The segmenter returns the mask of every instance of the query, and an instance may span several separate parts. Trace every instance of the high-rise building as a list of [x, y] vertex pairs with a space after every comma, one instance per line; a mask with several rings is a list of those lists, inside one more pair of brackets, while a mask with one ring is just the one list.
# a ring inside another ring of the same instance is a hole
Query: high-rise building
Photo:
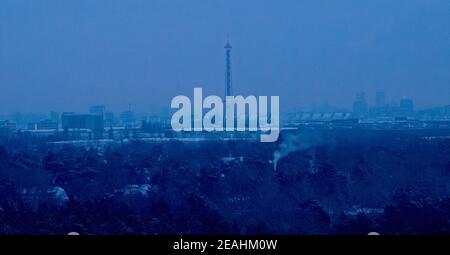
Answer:
[[353, 111], [356, 116], [360, 117], [366, 115], [368, 111], [368, 105], [365, 98], [365, 94], [362, 92], [356, 94], [356, 99], [353, 104]]
[[414, 104], [412, 99], [404, 98], [400, 100], [399, 109], [402, 114], [411, 115], [413, 113], [414, 109]]
[[51, 111], [50, 114], [50, 120], [54, 122], [59, 123], [59, 113], [55, 111]]
[[115, 117], [113, 112], [108, 111], [107, 113], [106, 111], [104, 115], [107, 126], [109, 126], [113, 125], [115, 121]]
[[384, 92], [380, 91], [378, 91], [377, 93], [376, 91], [375, 100], [375, 107], [378, 108], [382, 108], [386, 107], [386, 97]]
[[136, 123], [135, 115], [134, 111], [130, 110], [119, 113], [121, 114], [120, 115], [120, 119], [123, 125], [132, 125]]
[[95, 114], [102, 114], [102, 116], [105, 112], [105, 106], [101, 105], [93, 105], [95, 106], [91, 106], [90, 109], [90, 113]]

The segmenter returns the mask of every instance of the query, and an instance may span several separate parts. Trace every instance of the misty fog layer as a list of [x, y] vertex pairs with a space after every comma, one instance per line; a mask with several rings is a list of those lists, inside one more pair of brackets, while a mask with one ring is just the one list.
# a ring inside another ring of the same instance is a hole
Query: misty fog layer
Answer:
[[0, 2], [0, 108], [2, 113], [14, 112], [85, 111], [89, 105], [103, 104], [115, 111], [124, 110], [130, 104], [135, 104], [140, 112], [151, 112], [168, 106], [172, 97], [181, 94], [190, 95], [193, 87], [203, 87], [206, 94], [223, 95], [225, 57], [223, 48], [228, 34], [233, 47], [232, 55], [233, 89], [237, 94], [280, 95], [281, 109], [296, 109], [326, 102], [333, 106], [350, 108], [356, 92], [365, 91], [369, 102], [373, 103], [375, 91], [385, 91], [389, 102], [405, 96], [414, 99], [418, 108], [450, 104], [449, 40], [450, 2], [445, 0], [357, 1], [240, 1], [231, 0], [209, 1], [103, 1], [7, 1]]

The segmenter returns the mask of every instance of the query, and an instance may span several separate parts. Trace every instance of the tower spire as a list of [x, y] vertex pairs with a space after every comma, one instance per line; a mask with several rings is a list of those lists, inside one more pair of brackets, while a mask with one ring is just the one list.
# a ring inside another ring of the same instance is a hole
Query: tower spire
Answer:
[[226, 60], [226, 70], [225, 75], [226, 87], [225, 96], [232, 96], [232, 82], [231, 63], [231, 51], [232, 47], [229, 40], [229, 38], [227, 35], [227, 41], [224, 48], [225, 48]]

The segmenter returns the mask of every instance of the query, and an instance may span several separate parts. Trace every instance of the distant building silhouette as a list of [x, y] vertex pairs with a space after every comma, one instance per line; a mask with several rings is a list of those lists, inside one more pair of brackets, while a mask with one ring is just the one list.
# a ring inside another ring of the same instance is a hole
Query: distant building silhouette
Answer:
[[59, 122], [47, 119], [46, 120], [42, 120], [37, 122], [32, 122], [28, 124], [28, 130], [57, 130], [58, 128], [58, 123]]
[[98, 132], [103, 131], [104, 128], [103, 115], [99, 114], [83, 114], [67, 113], [63, 113], [61, 118], [62, 126], [63, 129], [87, 129]]
[[133, 125], [135, 122], [135, 116], [134, 111], [130, 110], [126, 111], [125, 111], [121, 113], [120, 114], [120, 119], [122, 123], [122, 124], [127, 125]]
[[386, 106], [386, 97], [384, 92], [380, 91], [378, 91], [377, 93], [376, 91], [375, 100], [375, 107], [378, 108], [385, 108]]
[[16, 123], [12, 122], [8, 120], [0, 120], [0, 133], [5, 132], [15, 131], [17, 127]]
[[414, 104], [412, 99], [404, 98], [400, 100], [399, 109], [400, 113], [405, 115], [409, 115], [413, 114], [414, 110]]
[[365, 94], [362, 92], [360, 92], [356, 94], [356, 99], [353, 104], [353, 111], [356, 116], [360, 117], [366, 115], [368, 111], [368, 105], [365, 98]]
[[59, 113], [55, 111], [51, 111], [50, 114], [50, 120], [54, 122], [59, 123]]
[[106, 110], [105, 106], [101, 105], [95, 105], [90, 107], [90, 113], [95, 114], [103, 114], [101, 115], [105, 114], [105, 108]]
[[107, 125], [107, 126], [111, 126], [115, 124], [115, 117], [113, 112], [107, 111], [109, 112], [105, 112], [104, 117], [105, 121]]

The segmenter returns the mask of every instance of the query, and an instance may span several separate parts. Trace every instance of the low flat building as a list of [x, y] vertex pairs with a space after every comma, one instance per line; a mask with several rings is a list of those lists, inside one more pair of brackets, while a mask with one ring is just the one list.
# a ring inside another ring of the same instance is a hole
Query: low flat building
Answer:
[[15, 131], [17, 128], [16, 123], [12, 122], [8, 120], [0, 120], [0, 130], [7, 131]]
[[58, 128], [58, 122], [50, 120], [41, 120], [43, 121], [29, 123], [28, 126], [28, 130], [57, 130]]
[[103, 114], [85, 114], [67, 113], [63, 113], [61, 118], [62, 128], [65, 129], [88, 129], [92, 131], [103, 131], [104, 127]]

